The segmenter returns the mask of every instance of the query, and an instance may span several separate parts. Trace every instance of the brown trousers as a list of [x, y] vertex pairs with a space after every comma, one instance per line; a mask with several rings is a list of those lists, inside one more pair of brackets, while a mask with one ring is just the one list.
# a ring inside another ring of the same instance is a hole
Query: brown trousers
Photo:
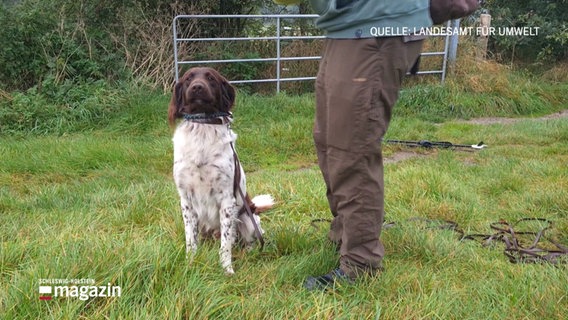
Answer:
[[402, 79], [420, 53], [423, 41], [404, 42], [401, 37], [346, 39], [327, 39], [316, 82], [316, 116], [313, 134], [320, 168], [327, 187], [327, 196], [330, 208], [334, 217], [328, 237], [340, 246], [340, 268], [353, 278], [360, 272], [370, 272], [380, 269], [385, 250], [379, 238], [384, 217], [384, 189], [381, 141], [389, 125], [392, 109], [397, 99]]

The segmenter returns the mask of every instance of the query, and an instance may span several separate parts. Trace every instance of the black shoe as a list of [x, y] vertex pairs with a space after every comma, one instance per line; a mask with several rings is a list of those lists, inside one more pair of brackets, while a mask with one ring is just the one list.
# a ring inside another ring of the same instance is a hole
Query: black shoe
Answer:
[[304, 285], [305, 288], [310, 291], [315, 290], [324, 290], [330, 288], [335, 288], [336, 283], [340, 282], [345, 283], [352, 284], [353, 280], [348, 277], [340, 268], [338, 268], [333, 270], [327, 274], [315, 277], [310, 276], [305, 280]]

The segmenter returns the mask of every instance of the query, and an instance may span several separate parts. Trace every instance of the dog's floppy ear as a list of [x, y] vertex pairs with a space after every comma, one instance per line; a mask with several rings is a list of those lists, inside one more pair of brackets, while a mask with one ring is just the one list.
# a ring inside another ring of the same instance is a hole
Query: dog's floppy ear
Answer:
[[178, 112], [183, 106], [184, 86], [184, 82], [182, 78], [178, 83], [176, 83], [173, 89], [173, 92], [168, 111], [168, 119], [170, 126], [174, 126], [177, 118], [178, 118], [182, 115]]
[[222, 80], [221, 89], [221, 103], [222, 111], [224, 111], [229, 112], [232, 108], [234, 104], [235, 100], [236, 94], [235, 88], [225, 79]]

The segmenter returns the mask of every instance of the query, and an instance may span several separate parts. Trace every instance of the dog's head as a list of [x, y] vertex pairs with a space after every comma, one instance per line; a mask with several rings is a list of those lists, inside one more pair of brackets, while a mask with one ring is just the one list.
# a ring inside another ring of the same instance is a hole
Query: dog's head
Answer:
[[205, 67], [196, 67], [189, 70], [183, 75], [175, 85], [173, 89], [173, 93], [169, 107], [168, 114], [168, 119], [171, 126], [175, 125], [176, 120], [183, 117], [186, 114], [194, 114], [201, 113], [210, 114], [220, 112], [228, 112], [232, 109], [236, 95], [234, 87], [229, 83], [227, 79], [214, 69]]

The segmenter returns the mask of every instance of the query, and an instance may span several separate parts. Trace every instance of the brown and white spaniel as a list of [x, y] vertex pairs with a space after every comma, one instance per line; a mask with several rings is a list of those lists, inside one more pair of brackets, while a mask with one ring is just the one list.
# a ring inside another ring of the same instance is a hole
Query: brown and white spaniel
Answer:
[[[177, 126], [173, 137], [174, 155], [173, 175], [180, 197], [182, 214], [185, 228], [186, 250], [188, 256], [193, 256], [197, 248], [199, 234], [220, 237], [220, 260], [226, 274], [233, 274], [232, 259], [232, 246], [238, 240], [249, 250], [257, 240], [262, 240], [262, 230], [258, 213], [273, 206], [273, 198], [268, 195], [257, 196], [251, 201], [246, 192], [246, 181], [244, 171], [240, 165], [234, 147], [236, 135], [229, 126], [232, 121], [231, 111], [235, 101], [235, 89], [226, 79], [215, 70], [210, 68], [192, 68], [185, 73], [174, 86], [173, 93], [168, 112], [170, 126]], [[247, 203], [253, 214], [244, 214]]]

